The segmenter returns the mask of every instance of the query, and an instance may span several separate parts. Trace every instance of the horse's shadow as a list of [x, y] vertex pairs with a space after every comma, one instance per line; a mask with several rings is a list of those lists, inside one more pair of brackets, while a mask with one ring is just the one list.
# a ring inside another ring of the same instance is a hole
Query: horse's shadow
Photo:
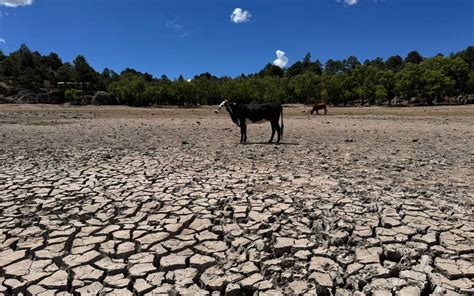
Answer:
[[283, 142], [278, 143], [274, 142], [268, 143], [270, 142], [247, 142], [243, 143], [239, 143], [239, 144], [244, 145], [299, 145], [299, 143], [293, 142], [287, 142], [281, 143]]

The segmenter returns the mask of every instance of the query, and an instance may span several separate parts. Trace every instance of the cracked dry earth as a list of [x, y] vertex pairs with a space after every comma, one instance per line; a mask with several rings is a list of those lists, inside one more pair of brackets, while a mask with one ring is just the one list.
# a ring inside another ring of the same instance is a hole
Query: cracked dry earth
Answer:
[[239, 132], [225, 113], [214, 115], [211, 108], [192, 110], [111, 107], [5, 106], [0, 107], [0, 294], [29, 295], [428, 295], [474, 295], [473, 142], [474, 107], [329, 109], [330, 115], [310, 117], [302, 108], [285, 108], [285, 132], [283, 145], [258, 144], [270, 137], [269, 123], [248, 126], [249, 145], [238, 144]]

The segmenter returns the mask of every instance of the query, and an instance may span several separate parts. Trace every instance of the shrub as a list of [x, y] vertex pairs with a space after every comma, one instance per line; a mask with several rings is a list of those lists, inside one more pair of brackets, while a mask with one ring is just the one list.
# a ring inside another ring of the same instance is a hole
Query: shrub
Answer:
[[75, 89], [69, 89], [65, 91], [65, 98], [67, 102], [68, 100], [71, 104], [76, 105], [80, 105], [82, 104], [81, 100], [82, 101], [83, 92], [81, 90]]
[[91, 104], [96, 105], [114, 105], [119, 104], [119, 101], [118, 101], [116, 96], [110, 93], [102, 91], [97, 91], [99, 92], [96, 92], [91, 101]]

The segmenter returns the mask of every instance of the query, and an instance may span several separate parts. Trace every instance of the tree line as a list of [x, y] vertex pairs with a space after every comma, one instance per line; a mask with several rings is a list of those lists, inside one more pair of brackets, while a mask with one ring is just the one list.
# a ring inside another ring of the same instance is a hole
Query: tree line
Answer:
[[119, 73], [107, 68], [100, 73], [91, 67], [84, 56], [79, 55], [71, 63], [62, 61], [56, 53], [42, 55], [36, 51], [31, 51], [26, 45], [22, 45], [19, 49], [7, 55], [0, 51], [0, 96], [16, 96], [20, 93], [30, 92], [36, 94], [55, 92], [62, 102], [85, 103], [80, 99], [101, 92], [108, 92], [117, 99], [107, 102], [134, 106], [163, 105], [195, 105], [216, 104], [225, 98], [235, 101], [250, 102], [273, 101], [283, 103], [307, 103], [324, 102], [334, 105], [355, 105], [392, 104], [395, 99], [403, 99], [413, 103], [433, 104], [435, 102], [443, 102], [444, 98], [474, 93], [474, 46], [469, 46], [465, 50], [445, 56], [441, 54], [429, 58], [421, 56], [417, 51], [413, 51], [403, 58], [397, 55], [384, 59], [380, 57], [360, 62], [354, 55], [342, 60], [329, 59], [324, 65], [318, 60], [313, 60], [310, 53], [289, 67], [282, 69], [269, 63], [257, 73], [235, 77], [218, 77], [206, 72], [187, 80], [181, 76], [176, 79], [170, 79], [165, 75], [158, 77], [128, 68]]

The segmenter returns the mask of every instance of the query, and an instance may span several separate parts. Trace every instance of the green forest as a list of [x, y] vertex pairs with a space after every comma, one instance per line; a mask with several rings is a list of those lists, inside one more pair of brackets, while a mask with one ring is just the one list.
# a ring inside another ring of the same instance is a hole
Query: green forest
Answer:
[[22, 45], [19, 49], [7, 55], [0, 51], [0, 102], [31, 103], [69, 103], [78, 105], [95, 104], [121, 104], [133, 106], [168, 105], [192, 106], [218, 103], [224, 99], [245, 102], [258, 102], [273, 101], [283, 103], [303, 103], [308, 104], [323, 102], [333, 105], [393, 105], [403, 101], [408, 104], [422, 104], [429, 105], [446, 103], [447, 99], [474, 94], [474, 46], [469, 46], [465, 50], [445, 56], [441, 54], [431, 57], [423, 57], [416, 51], [412, 51], [405, 57], [397, 55], [384, 59], [379, 57], [372, 60], [360, 61], [354, 55], [342, 60], [329, 59], [324, 64], [307, 53], [303, 58], [287, 68], [283, 69], [268, 63], [258, 73], [233, 77], [217, 77], [209, 73], [203, 73], [188, 81], [181, 76], [173, 80], [164, 75], [158, 77], [129, 68], [117, 73], [107, 68], [99, 72], [91, 67], [84, 56], [79, 55], [71, 63], [62, 61], [58, 54], [54, 53], [43, 55]]

